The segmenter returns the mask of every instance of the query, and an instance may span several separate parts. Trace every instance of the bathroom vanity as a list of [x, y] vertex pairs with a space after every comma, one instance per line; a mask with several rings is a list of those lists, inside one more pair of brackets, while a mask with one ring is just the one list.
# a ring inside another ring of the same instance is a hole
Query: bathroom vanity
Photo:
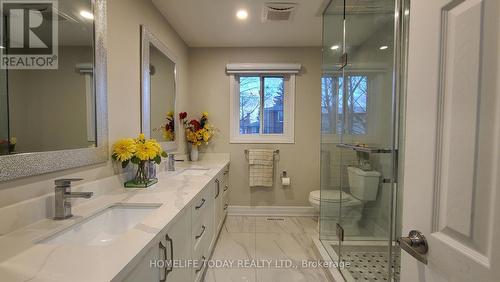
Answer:
[[[96, 196], [89, 200], [78, 200], [78, 204], [73, 207], [74, 217], [64, 220], [43, 219], [6, 234], [0, 238], [0, 276], [2, 281], [110, 281], [201, 281], [207, 266], [201, 262], [210, 258], [226, 215], [228, 196], [229, 156], [225, 154], [217, 154], [197, 163], [186, 162], [175, 171], [160, 172], [158, 183], [146, 189], [124, 189], [119, 175], [73, 187], [75, 191], [93, 191]], [[12, 214], [24, 210], [31, 205], [51, 202], [51, 194], [33, 203], [3, 210], [3, 214]]]

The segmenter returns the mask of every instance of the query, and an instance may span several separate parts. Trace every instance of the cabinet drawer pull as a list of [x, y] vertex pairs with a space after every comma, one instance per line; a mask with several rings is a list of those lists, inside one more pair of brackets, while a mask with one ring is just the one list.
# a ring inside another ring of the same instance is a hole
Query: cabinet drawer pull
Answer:
[[202, 225], [202, 230], [200, 234], [195, 236], [195, 238], [196, 240], [202, 237], [206, 229], [206, 226]]
[[197, 206], [194, 208], [197, 210], [201, 208], [204, 204], [206, 200], [203, 198], [202, 199], [201, 203]]
[[[162, 253], [163, 251], [163, 256], [166, 261], [167, 258], [167, 253], [166, 255], [167, 250], [166, 248], [160, 240], [159, 245], [159, 247], [161, 251]], [[163, 278], [160, 278], [159, 282], [165, 282], [166, 280], [167, 275], [167, 271], [165, 269], [164, 271]]]
[[204, 256], [202, 256], [200, 260], [202, 261], [202, 262], [201, 266], [197, 269], [196, 268], [195, 273], [197, 273], [203, 269], [205, 262], [206, 257]]
[[165, 237], [168, 244], [169, 242], [170, 248], [170, 266], [167, 264], [166, 263], [165, 279], [169, 273], [173, 271], [173, 262], [174, 258], [173, 249], [173, 240], [169, 237], [168, 233]]
[[224, 192], [228, 190], [229, 188], [228, 184], [227, 186], [226, 184], [223, 191], [224, 191]]
[[220, 182], [217, 178], [215, 181], [216, 185], [216, 193], [215, 198], [217, 199], [220, 193]]

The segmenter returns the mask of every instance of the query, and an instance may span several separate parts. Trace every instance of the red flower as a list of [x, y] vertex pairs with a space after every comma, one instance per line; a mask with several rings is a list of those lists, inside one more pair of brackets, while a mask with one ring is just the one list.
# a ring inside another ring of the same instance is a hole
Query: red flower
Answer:
[[188, 123], [193, 126], [194, 130], [196, 131], [200, 129], [201, 129], [201, 124], [196, 120], [192, 120]]
[[186, 118], [187, 116], [187, 112], [183, 112], [179, 113], [179, 117], [181, 121], [182, 120]]

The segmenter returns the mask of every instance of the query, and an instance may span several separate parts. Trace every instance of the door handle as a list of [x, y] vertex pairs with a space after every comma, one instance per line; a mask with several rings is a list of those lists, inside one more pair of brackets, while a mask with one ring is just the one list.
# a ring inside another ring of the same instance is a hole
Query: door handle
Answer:
[[428, 251], [428, 246], [427, 241], [424, 235], [420, 231], [414, 230], [410, 230], [408, 237], [401, 237], [397, 240], [401, 248], [422, 263], [427, 264], [427, 257], [426, 255]]

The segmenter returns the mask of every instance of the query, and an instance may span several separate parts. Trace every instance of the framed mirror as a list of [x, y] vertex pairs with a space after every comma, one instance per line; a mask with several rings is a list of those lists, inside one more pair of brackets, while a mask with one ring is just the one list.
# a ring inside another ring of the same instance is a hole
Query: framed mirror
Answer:
[[141, 104], [142, 108], [141, 115], [141, 119], [142, 131], [146, 137], [156, 139], [166, 151], [173, 151], [177, 149], [178, 133], [178, 123], [175, 105], [175, 101], [177, 85], [177, 70], [176, 57], [171, 50], [144, 26], [141, 26], [141, 44], [142, 60], [141, 67], [142, 79]]
[[[2, 22], [3, 41], [0, 55], [5, 63], [5, 58], [16, 59], [17, 65], [2, 65], [0, 72], [0, 181], [4, 181], [87, 165], [106, 162], [108, 158], [106, 51], [106, 0], [69, 0], [49, 2], [45, 5], [17, 3], [15, 9], [23, 9], [30, 12], [30, 19], [38, 17], [39, 28], [32, 30], [29, 37], [16, 35], [12, 30], [24, 30], [11, 25], [20, 24], [19, 21], [12, 21], [7, 18], [13, 14], [4, 12]], [[38, 65], [19, 65], [20, 61], [30, 57], [35, 57]], [[21, 44], [24, 39], [30, 42]]]

